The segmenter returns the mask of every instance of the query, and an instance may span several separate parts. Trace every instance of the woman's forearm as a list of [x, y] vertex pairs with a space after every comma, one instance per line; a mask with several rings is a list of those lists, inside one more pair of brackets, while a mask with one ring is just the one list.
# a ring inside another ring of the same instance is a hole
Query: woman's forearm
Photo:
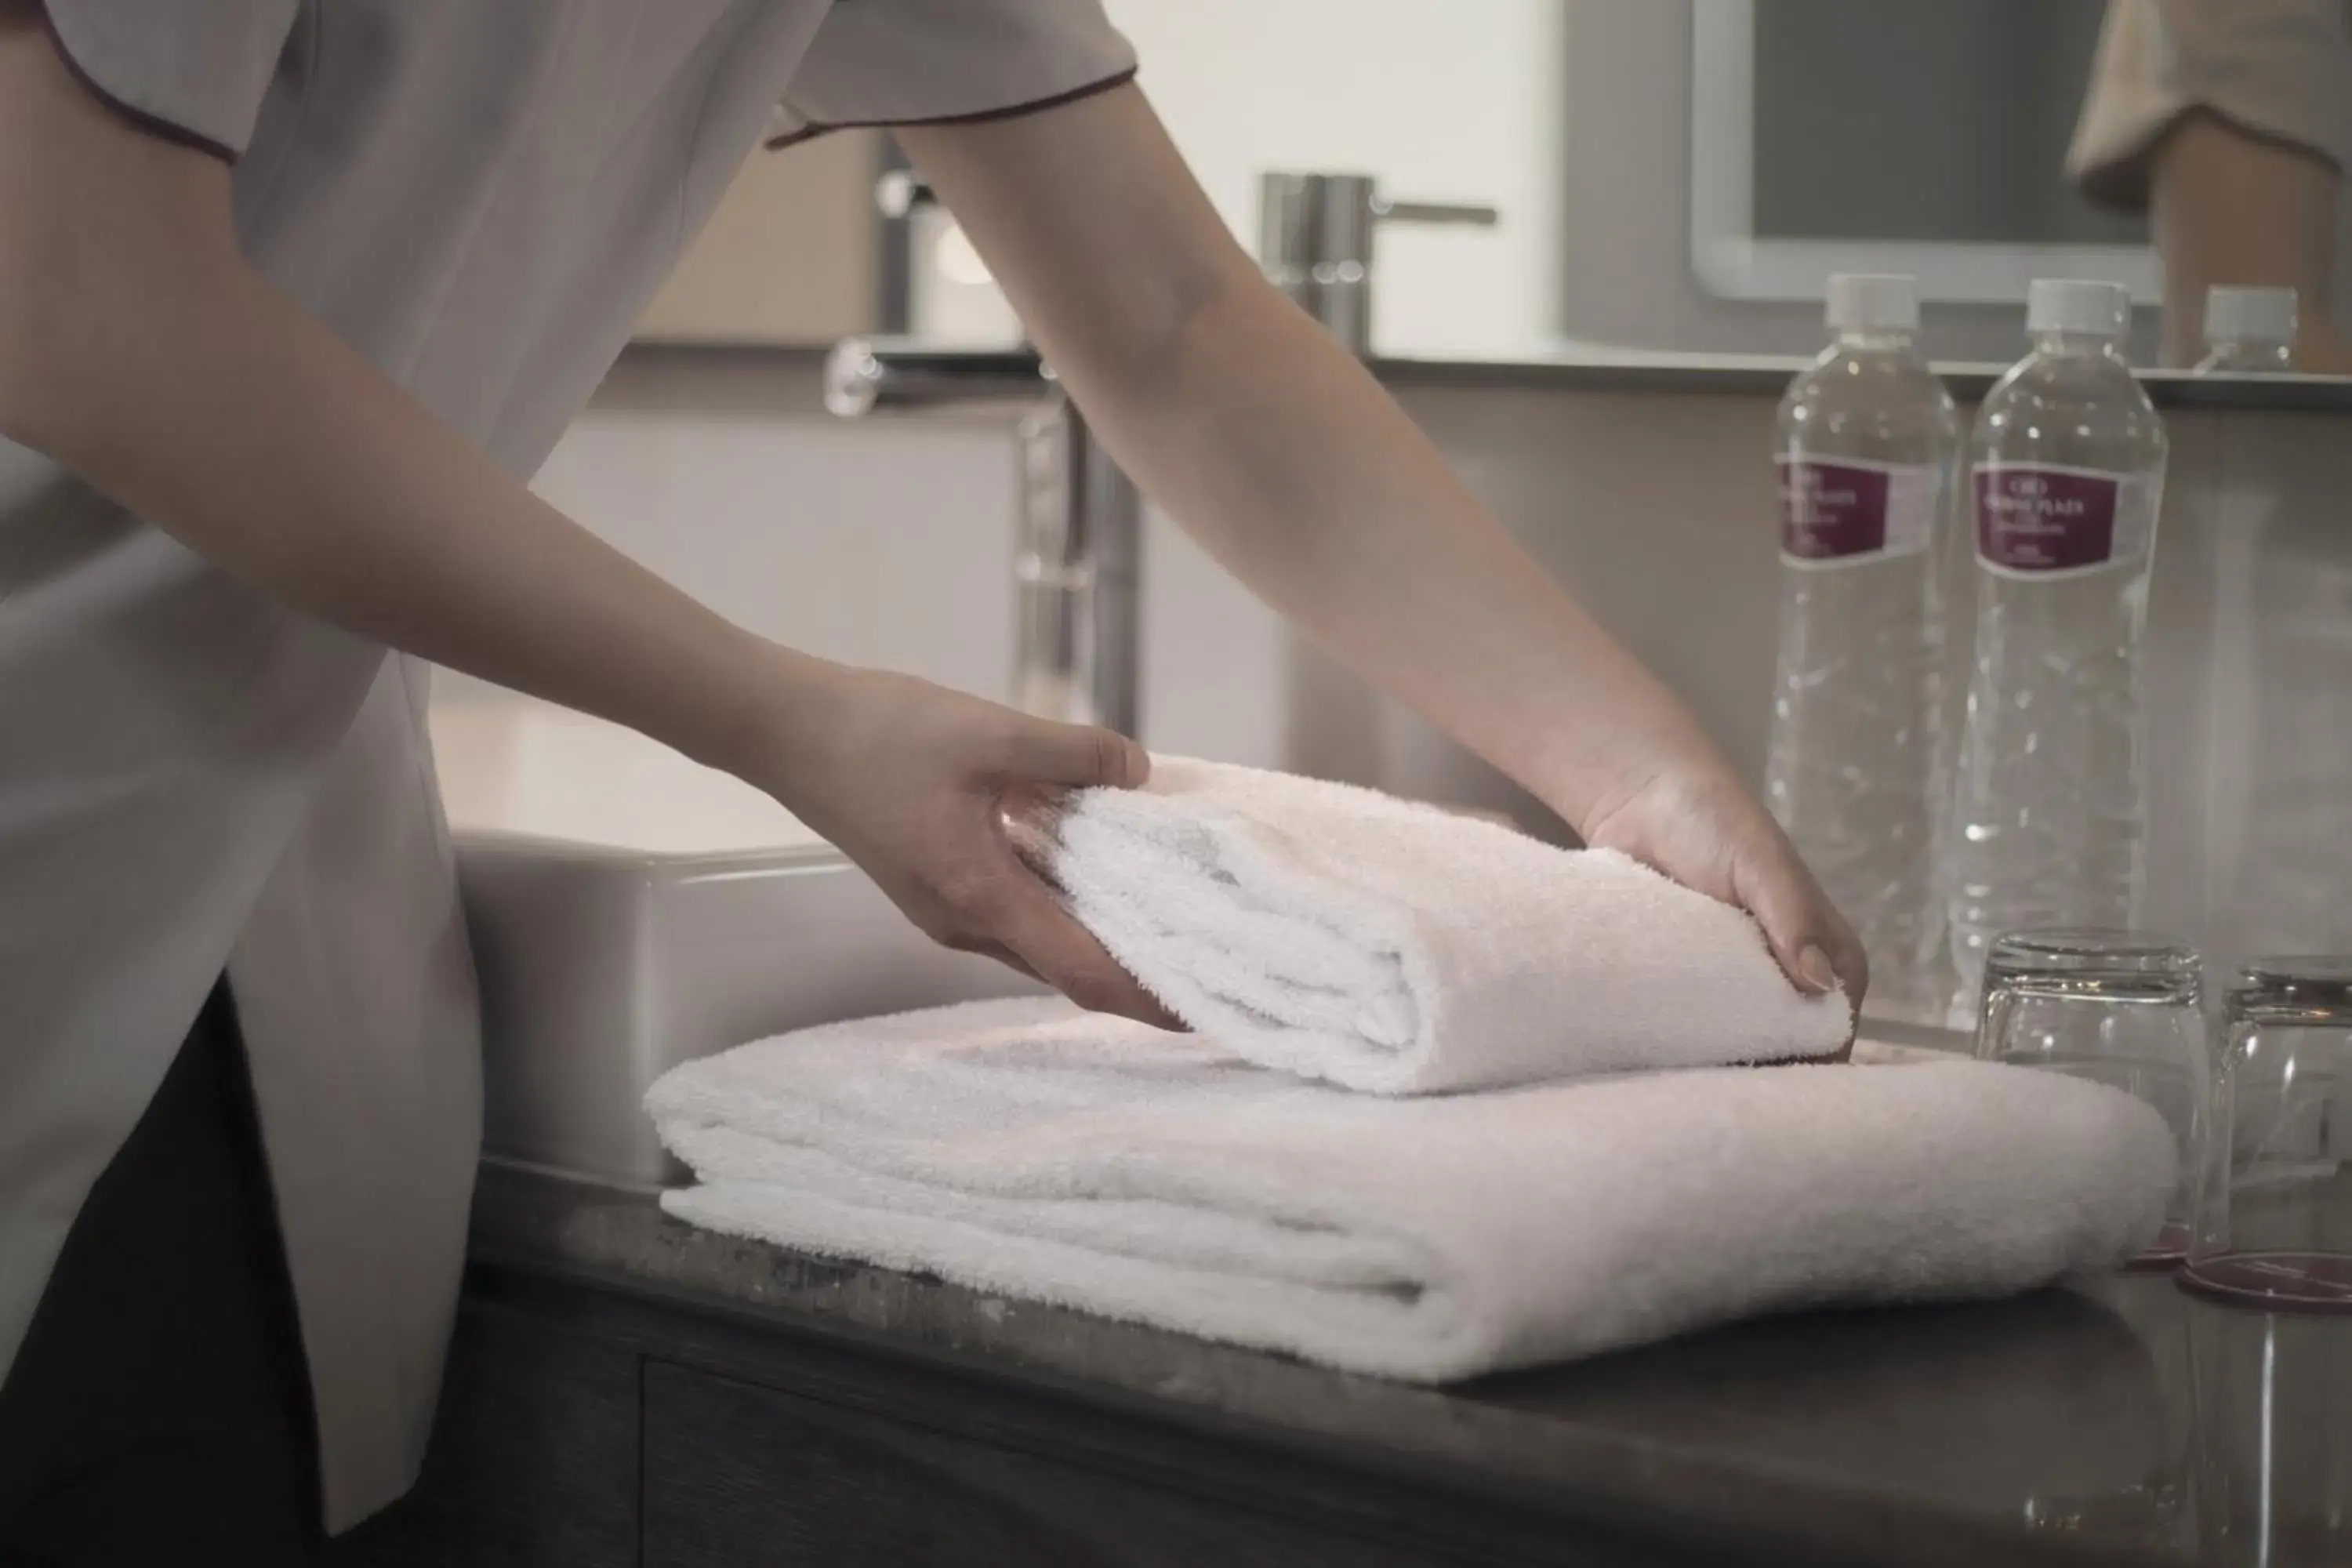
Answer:
[[899, 138], [971, 234], [1041, 349], [1128, 471], [1237, 575], [1362, 672], [1513, 776], [1565, 816], [1589, 842], [1635, 856], [1694, 888], [1753, 912], [1788, 974], [1813, 992], [1841, 982], [1857, 1002], [1867, 984], [1867, 959], [1778, 828], [1706, 739], [1689, 710], [1588, 616], [1452, 475], [1436, 451], [1350, 355], [1267, 285], [1206, 198], [1140, 92], [1131, 83], [1026, 116], [904, 129]]
[[446, 428], [240, 259], [228, 222], [227, 171], [212, 160], [131, 130], [68, 79], [37, 32], [0, 38], [0, 432], [49, 455], [205, 557], [295, 609], [488, 679], [627, 723], [714, 763], [730, 764], [755, 704], [771, 712], [796, 668], [820, 668], [748, 637], [577, 527]]
[[1236, 576], [1364, 674], [1515, 777], [1582, 829], [1659, 773], [1725, 772], [1688, 710], [1590, 618], [1459, 483], [1437, 452], [1351, 355], [1267, 285], [1212, 209], [1139, 92], [1129, 86], [1041, 114], [978, 124], [907, 129], [900, 137], [977, 241], [1034, 338], [1124, 467]]
[[1229, 570], [1355, 668], [1539, 794], [1581, 826], [1648, 782], [1662, 766], [1713, 758], [1712, 748], [1684, 705], [1583, 611], [1466, 489], [1440, 454], [1361, 366], [1307, 317], [1252, 276], [1237, 279], [1195, 311], [1156, 377], [1100, 388], [1094, 405], [1112, 444], [1143, 485]]
[[51, 455], [209, 560], [292, 607], [385, 644], [631, 726], [720, 764], [753, 700], [743, 682], [769, 662], [747, 657], [751, 639], [579, 528], [433, 420], [309, 318], [254, 279], [180, 273], [142, 292], [105, 291], [137, 303], [82, 337], [73, 372], [46, 378], [51, 406], [31, 434]]

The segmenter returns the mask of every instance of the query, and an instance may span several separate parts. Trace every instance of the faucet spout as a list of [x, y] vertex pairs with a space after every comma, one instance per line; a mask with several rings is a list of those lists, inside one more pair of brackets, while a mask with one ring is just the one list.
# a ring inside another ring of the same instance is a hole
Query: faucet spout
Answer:
[[1013, 567], [1018, 608], [1011, 701], [1024, 711], [1066, 722], [1099, 724], [1134, 736], [1138, 731], [1139, 559], [1142, 500], [1135, 486], [1109, 457], [1035, 352], [1025, 345], [1001, 349], [942, 348], [903, 340], [852, 338], [835, 346], [825, 376], [825, 406], [837, 416], [855, 419], [873, 413], [1001, 404], [1020, 407], [1019, 537]]

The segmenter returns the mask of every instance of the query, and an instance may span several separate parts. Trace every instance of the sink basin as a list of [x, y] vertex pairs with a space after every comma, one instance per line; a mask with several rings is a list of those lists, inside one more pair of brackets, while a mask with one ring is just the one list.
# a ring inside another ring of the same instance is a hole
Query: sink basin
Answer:
[[907, 922], [869, 878], [760, 792], [621, 728], [537, 704], [480, 701], [436, 708], [431, 726], [484, 999], [485, 1156], [649, 1189], [680, 1178], [639, 1107], [646, 1088], [671, 1065], [758, 1037], [824, 1022], [1036, 990], [1033, 983], [987, 960], [939, 949]]

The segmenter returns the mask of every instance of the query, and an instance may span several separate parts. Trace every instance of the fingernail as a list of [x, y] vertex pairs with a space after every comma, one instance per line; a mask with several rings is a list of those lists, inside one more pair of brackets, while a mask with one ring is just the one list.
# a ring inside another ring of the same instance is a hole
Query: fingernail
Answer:
[[1834, 972], [1825, 952], [1817, 945], [1809, 945], [1800, 954], [1797, 968], [1799, 981], [1813, 994], [1822, 994], [1832, 991], [1837, 984]]

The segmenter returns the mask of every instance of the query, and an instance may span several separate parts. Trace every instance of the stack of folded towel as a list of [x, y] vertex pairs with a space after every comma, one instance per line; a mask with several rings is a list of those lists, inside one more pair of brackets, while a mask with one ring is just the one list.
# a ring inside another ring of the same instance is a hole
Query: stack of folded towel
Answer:
[[678, 1067], [647, 1098], [663, 1139], [700, 1180], [664, 1202], [692, 1223], [821, 1253], [853, 1257], [1385, 1375], [1435, 1381], [1586, 1353], [1769, 1310], [2006, 1293], [2128, 1257], [2153, 1235], [2172, 1183], [2173, 1142], [2152, 1109], [2091, 1082], [1974, 1062], [1729, 1067], [1836, 1053], [1847, 1033], [1843, 1001], [1797, 998], [1747, 920], [1613, 855], [1558, 851], [1497, 827], [1349, 789], [1199, 764], [1162, 763], [1150, 791], [1080, 795], [1061, 823], [1052, 868], [1080, 920], [1198, 1033], [1174, 1036], [1044, 999], [986, 1003], [811, 1029]]
[[1609, 1070], [1720, 1065], [1832, 1056], [1847, 1042], [1852, 1015], [1843, 996], [1803, 998], [1783, 977], [1749, 918], [1612, 851], [1567, 852], [1496, 824], [1348, 786], [1223, 765], [1171, 759], [1157, 763], [1150, 789], [1080, 793], [1060, 822], [1050, 874], [1066, 889], [1073, 913], [1139, 981], [1188, 1024], [1253, 1061], [1373, 1093], [1414, 1093], [1491, 1087]]

